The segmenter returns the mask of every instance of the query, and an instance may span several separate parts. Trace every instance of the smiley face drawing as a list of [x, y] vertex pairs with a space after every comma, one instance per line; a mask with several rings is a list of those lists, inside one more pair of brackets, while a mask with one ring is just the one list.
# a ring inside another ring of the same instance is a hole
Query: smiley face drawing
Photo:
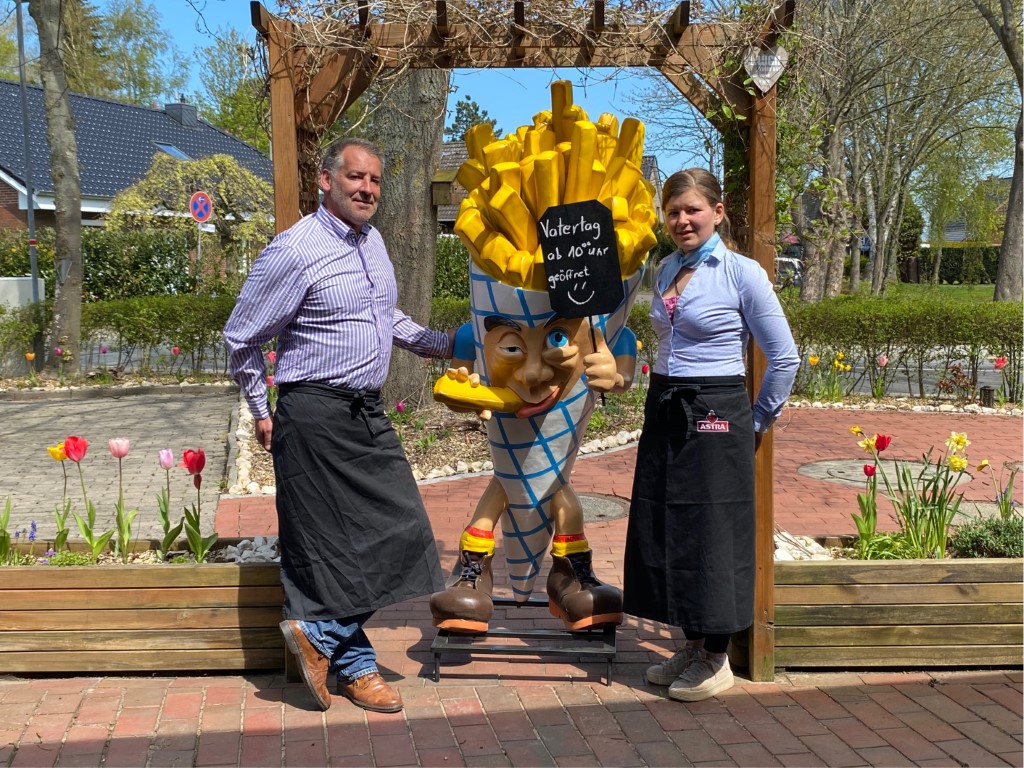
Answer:
[[[534, 124], [496, 141], [488, 123], [471, 128], [466, 137], [470, 158], [458, 174], [469, 193], [460, 210], [455, 230], [470, 250], [470, 321], [458, 331], [451, 369], [435, 384], [435, 398], [458, 410], [476, 410], [485, 417], [495, 472], [461, 537], [459, 558], [446, 589], [430, 597], [434, 625], [453, 632], [486, 633], [493, 610], [491, 595], [495, 529], [500, 525], [509, 580], [516, 602], [526, 603], [549, 548], [553, 561], [547, 578], [548, 609], [572, 631], [622, 622], [621, 592], [594, 577], [592, 553], [585, 536], [582, 508], [568, 480], [598, 394], [628, 390], [635, 369], [636, 339], [625, 323], [640, 283], [647, 252], [655, 242], [651, 188], [639, 172], [644, 126], [628, 120], [618, 132], [615, 117], [603, 114], [596, 127], [572, 101], [570, 83], [562, 81], [552, 84], [552, 110], [535, 116]], [[551, 308], [542, 254], [536, 239], [537, 221], [549, 206], [582, 199], [598, 199], [613, 212], [623, 299], [614, 311], [587, 318], [563, 318]]]

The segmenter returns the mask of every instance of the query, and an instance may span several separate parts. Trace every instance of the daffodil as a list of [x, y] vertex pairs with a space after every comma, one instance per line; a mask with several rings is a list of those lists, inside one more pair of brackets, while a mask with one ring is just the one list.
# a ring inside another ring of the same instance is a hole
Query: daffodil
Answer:
[[951, 432], [950, 438], [945, 443], [949, 450], [955, 453], [960, 451], [964, 451], [970, 444], [970, 442], [967, 438], [966, 433]]
[[864, 435], [863, 431], [861, 427], [856, 425], [849, 428], [850, 433], [856, 435]]
[[[875, 444], [876, 436], [872, 436], [870, 437], [866, 437], [862, 440], [857, 443], [865, 452], [871, 452], [875, 449]], [[863, 434], [862, 432], [859, 434]]]
[[983, 459], [981, 463], [976, 466], [976, 471], [980, 472], [986, 470], [990, 465], [989, 459]]
[[967, 459], [963, 457], [955, 455], [950, 455], [948, 459], [948, 465], [950, 469], [956, 472], [961, 472], [965, 470], [968, 465]]

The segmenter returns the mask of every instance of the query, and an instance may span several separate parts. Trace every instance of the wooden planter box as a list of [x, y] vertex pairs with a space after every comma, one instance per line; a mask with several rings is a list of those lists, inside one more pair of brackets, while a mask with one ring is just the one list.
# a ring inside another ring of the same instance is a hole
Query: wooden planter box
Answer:
[[32, 566], [0, 568], [0, 670], [11, 673], [163, 671], [216, 671], [284, 668], [285, 649], [278, 625], [282, 618], [282, 593], [279, 564], [213, 564], [123, 565], [55, 567]]
[[775, 563], [774, 663], [777, 668], [955, 667], [1020, 666], [1022, 662], [1022, 614], [1024, 559], [948, 559], [889, 561], [788, 561]]

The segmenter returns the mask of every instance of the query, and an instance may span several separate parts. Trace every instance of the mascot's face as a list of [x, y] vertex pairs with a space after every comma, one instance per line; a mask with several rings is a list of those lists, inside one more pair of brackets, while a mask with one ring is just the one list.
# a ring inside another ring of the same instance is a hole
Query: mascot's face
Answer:
[[541, 326], [529, 327], [502, 315], [487, 316], [484, 323], [486, 333], [483, 342], [483, 349], [490, 386], [510, 388], [528, 405], [516, 413], [522, 419], [544, 412], [553, 406], [565, 392], [573, 388], [583, 369], [583, 356], [580, 351], [580, 343], [588, 328], [582, 319], [565, 319], [555, 316]]

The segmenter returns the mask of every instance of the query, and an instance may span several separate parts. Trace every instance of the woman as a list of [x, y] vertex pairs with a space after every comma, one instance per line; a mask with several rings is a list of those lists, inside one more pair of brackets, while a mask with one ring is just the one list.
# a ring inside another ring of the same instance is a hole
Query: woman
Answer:
[[[734, 685], [726, 653], [730, 635], [752, 624], [755, 563], [754, 449], [784, 406], [800, 362], [787, 322], [764, 268], [727, 248], [728, 224], [717, 179], [702, 168], [673, 173], [663, 188], [666, 227], [678, 248], [657, 269], [651, 318], [660, 343], [645, 407], [645, 422], [638, 449], [624, 563], [624, 609], [627, 613], [682, 628], [687, 642], [673, 657], [646, 670], [649, 683], [669, 686], [669, 697], [687, 702], [707, 699]], [[767, 357], [768, 365], [752, 409], [745, 385], [745, 351], [751, 335]]]

